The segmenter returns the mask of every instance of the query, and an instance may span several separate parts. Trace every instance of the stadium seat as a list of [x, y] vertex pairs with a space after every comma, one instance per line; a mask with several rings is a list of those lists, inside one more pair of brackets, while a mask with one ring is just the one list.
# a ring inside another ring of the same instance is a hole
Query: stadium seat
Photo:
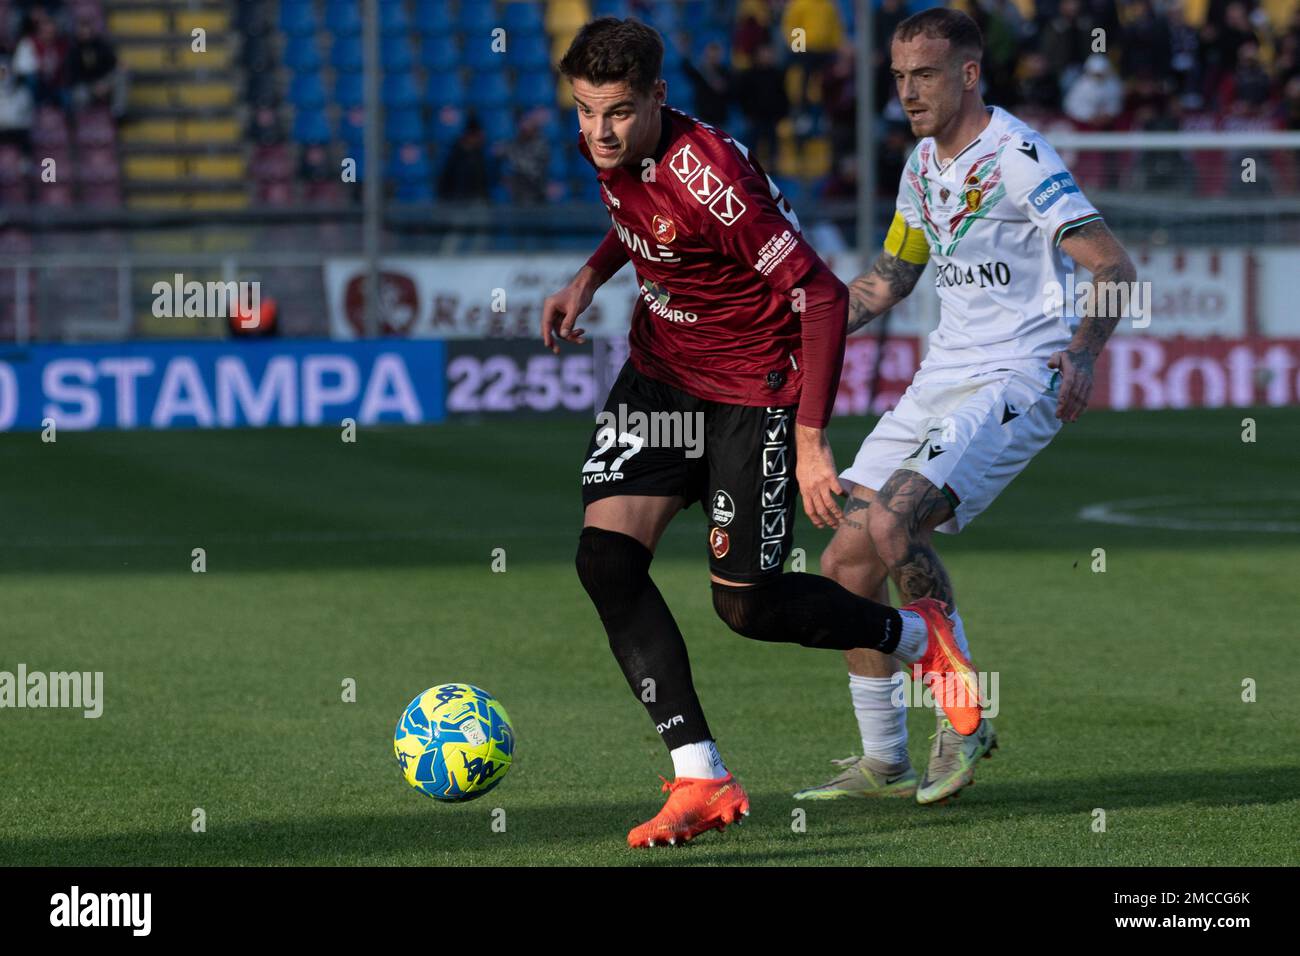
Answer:
[[512, 40], [527, 35], [539, 35], [545, 31], [540, 4], [526, 0], [506, 0], [502, 7], [503, 24]]
[[351, 72], [361, 72], [364, 68], [364, 60], [363, 47], [360, 37], [339, 35], [335, 38], [330, 57], [330, 64], [336, 71]]
[[517, 126], [512, 109], [489, 109], [481, 112], [479, 118], [487, 140], [492, 143], [509, 142], [515, 137]]
[[469, 82], [467, 102], [472, 105], [483, 107], [503, 107], [509, 105], [512, 100], [510, 85], [505, 74], [499, 71], [475, 74]]
[[573, 35], [594, 16], [586, 0], [548, 0], [544, 21], [546, 32], [556, 38]]
[[411, 108], [421, 106], [423, 94], [416, 76], [410, 72], [386, 74], [383, 78], [381, 95], [385, 109]]
[[414, 11], [413, 25], [417, 31], [426, 36], [437, 35], [445, 35], [448, 25], [454, 22], [453, 12], [450, 0], [416, 0]]
[[441, 145], [446, 145], [454, 142], [459, 136], [464, 124], [465, 117], [462, 111], [453, 107], [445, 107], [435, 112], [433, 118], [431, 126], [431, 141]]
[[506, 54], [506, 62], [516, 70], [544, 70], [550, 67], [550, 55], [548, 42], [542, 34], [528, 34], [516, 36], [512, 34], [509, 38]]
[[491, 0], [475, 0], [475, 2], [461, 2], [455, 27], [464, 33], [489, 38], [493, 29], [503, 26], [502, 18], [498, 14]]
[[648, 19], [650, 24], [664, 34], [669, 34], [681, 29], [676, 2], [653, 3], [650, 7]]
[[281, 0], [279, 22], [280, 28], [287, 36], [310, 36], [316, 34], [319, 29], [312, 0]]
[[592, 18], [610, 16], [624, 19], [630, 15], [630, 9], [627, 0], [593, 0], [591, 7]]
[[420, 109], [398, 109], [389, 111], [385, 114], [385, 138], [391, 142], [425, 142], [427, 135]]
[[429, 99], [431, 103], [442, 106], [463, 107], [468, 99], [464, 83], [459, 70], [446, 73], [431, 73], [429, 79]]
[[380, 3], [379, 10], [380, 32], [382, 36], [387, 37], [405, 35], [411, 31], [411, 25], [404, 6], [398, 3]]
[[384, 36], [381, 41], [380, 50], [381, 63], [385, 72], [394, 73], [410, 71], [414, 65], [414, 58], [408, 38], [403, 34], [393, 36]]
[[282, 58], [284, 65], [294, 73], [317, 72], [322, 66], [322, 59], [317, 44], [315, 36], [290, 36], [287, 40]]
[[364, 105], [364, 96], [363, 77], [361, 73], [348, 73], [340, 72], [335, 75], [334, 102], [345, 110], [350, 108]]
[[295, 141], [302, 144], [327, 143], [331, 141], [332, 137], [329, 123], [325, 115], [318, 111], [299, 111], [295, 116], [292, 133]]
[[365, 112], [358, 108], [346, 110], [341, 117], [339, 130], [340, 138], [349, 150], [358, 150], [364, 148], [365, 134]]
[[493, 50], [493, 42], [490, 37], [471, 34], [465, 37], [462, 44], [462, 62], [464, 66], [474, 71], [484, 72], [499, 71], [505, 67], [507, 55]]
[[325, 11], [325, 24], [328, 31], [336, 36], [359, 36], [364, 28], [361, 13], [361, 4], [354, 0], [328, 0]]
[[392, 151], [387, 170], [388, 176], [398, 183], [411, 183], [430, 180], [432, 171], [425, 147], [417, 143], [405, 143]]
[[325, 106], [327, 97], [320, 72], [295, 74], [290, 83], [288, 94], [289, 102], [299, 110], [318, 110]]
[[74, 200], [71, 184], [66, 182], [59, 182], [49, 183], [39, 182], [33, 185], [32, 195], [36, 206], [67, 208], [73, 206]]
[[549, 107], [554, 100], [554, 81], [548, 69], [536, 72], [518, 73], [516, 78], [514, 101], [517, 106], [524, 108]]
[[114, 143], [116, 136], [116, 127], [110, 111], [105, 108], [89, 108], [78, 114], [75, 130], [75, 139], [81, 147], [108, 147]]
[[460, 65], [460, 57], [458, 47], [454, 37], [448, 35], [431, 33], [423, 36], [420, 58], [421, 65], [431, 71], [452, 69]]
[[37, 112], [31, 131], [32, 144], [43, 149], [66, 147], [70, 139], [66, 120], [62, 110], [54, 107], [40, 107]]
[[81, 203], [88, 207], [103, 208], [118, 208], [121, 204], [121, 191], [119, 182], [115, 181], [110, 183], [85, 184], [80, 191]]
[[120, 172], [114, 148], [109, 147], [100, 147], [96, 148], [84, 148], [79, 151], [79, 160], [75, 167], [74, 174], [77, 180], [84, 185], [91, 184], [117, 183], [120, 179]]

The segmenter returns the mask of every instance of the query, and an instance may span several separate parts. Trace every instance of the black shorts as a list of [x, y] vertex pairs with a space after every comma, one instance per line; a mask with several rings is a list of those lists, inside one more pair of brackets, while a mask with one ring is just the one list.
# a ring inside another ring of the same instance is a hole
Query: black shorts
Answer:
[[716, 576], [747, 584], [780, 573], [792, 545], [794, 510], [798, 492], [795, 474], [795, 407], [744, 406], [703, 400], [640, 374], [629, 360], [614, 383], [589, 444], [581, 478], [584, 505], [615, 495], [682, 496], [688, 506], [699, 500], [708, 518], [709, 567]]

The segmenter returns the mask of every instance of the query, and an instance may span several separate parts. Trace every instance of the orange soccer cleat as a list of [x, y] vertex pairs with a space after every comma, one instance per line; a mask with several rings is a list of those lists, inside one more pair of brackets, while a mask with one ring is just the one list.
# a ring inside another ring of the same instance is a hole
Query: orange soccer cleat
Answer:
[[961, 651], [954, 634], [945, 603], [931, 598], [921, 598], [900, 609], [920, 614], [927, 624], [928, 638], [926, 653], [917, 661], [922, 670], [922, 679], [931, 690], [956, 732], [964, 736], [972, 734], [978, 729], [982, 715], [977, 676], [970, 660]]
[[711, 829], [722, 829], [733, 823], [739, 824], [749, 813], [749, 799], [740, 783], [730, 773], [722, 779], [678, 778], [670, 783], [665, 777], [662, 791], [671, 793], [664, 806], [654, 818], [634, 828], [628, 835], [629, 847], [648, 847], [683, 843]]

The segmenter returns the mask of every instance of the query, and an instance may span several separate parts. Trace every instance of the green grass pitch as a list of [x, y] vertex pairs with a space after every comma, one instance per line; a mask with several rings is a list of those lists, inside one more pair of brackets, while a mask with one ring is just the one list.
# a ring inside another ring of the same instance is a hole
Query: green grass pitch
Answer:
[[[754, 810], [748, 824], [674, 850], [630, 852], [624, 834], [659, 808], [658, 773], [671, 775], [666, 753], [608, 652], [604, 635], [572, 568], [581, 511], [576, 476], [590, 425], [582, 421], [455, 423], [430, 428], [365, 430], [349, 445], [333, 430], [61, 434], [53, 445], [32, 434], [0, 436], [0, 669], [103, 671], [104, 716], [93, 720], [67, 710], [0, 710], [0, 863], [87, 865], [429, 864], [838, 865], [1027, 864], [1294, 865], [1300, 861], [1300, 716], [1297, 642], [1300, 494], [1294, 491], [1300, 428], [1294, 410], [1091, 413], [1064, 433], [964, 535], [940, 539], [980, 668], [999, 672], [999, 750], [957, 802], [938, 808], [898, 802], [805, 803], [806, 829], [796, 833], [792, 791], [830, 776], [829, 760], [859, 751], [840, 654], [757, 644], [729, 633], [710, 609], [703, 512], [693, 508], [670, 528], [653, 571], [690, 644], [697, 686], [727, 763], [749, 788]], [[493, 794], [465, 805], [438, 805], [401, 781], [390, 742], [401, 708], [426, 685], [456, 680], [483, 685], [510, 709], [520, 744], [514, 769]], [[1213, 527], [1183, 529], [1083, 522], [1079, 510], [1101, 502], [1171, 498], [1142, 505], [1146, 514]], [[839, 419], [831, 430], [839, 462], [849, 462], [868, 422]], [[796, 539], [813, 571], [828, 536], [801, 519]], [[910, 714], [912, 758], [923, 766], [934, 717]], [[1236, 520], [1293, 530], [1214, 530]], [[207, 573], [190, 571], [194, 547], [206, 549]], [[1245, 416], [1257, 419], [1258, 441], [1240, 440]], [[342, 702], [344, 678], [356, 680], [357, 702]], [[193, 809], [206, 813], [206, 833], [191, 832]], [[1106, 573], [1092, 572], [1095, 548], [1105, 548]], [[506, 573], [491, 570], [495, 548], [505, 549]], [[1256, 702], [1242, 702], [1244, 679], [1256, 681]], [[1094, 832], [1094, 809], [1106, 811], [1106, 832]]]

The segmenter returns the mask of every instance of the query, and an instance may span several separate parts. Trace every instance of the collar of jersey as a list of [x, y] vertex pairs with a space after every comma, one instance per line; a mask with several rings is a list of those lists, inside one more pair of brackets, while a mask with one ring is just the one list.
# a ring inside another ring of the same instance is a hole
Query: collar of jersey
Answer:
[[937, 142], [932, 154], [933, 158], [932, 162], [934, 170], [941, 175], [945, 173], [954, 166], [959, 158], [980, 143], [995, 125], [999, 125], [1003, 117], [999, 115], [1002, 111], [997, 106], [987, 106], [986, 110], [990, 116], [990, 121], [982, 131], [965, 147], [952, 157], [947, 165], [941, 166], [939, 162], [937, 151]]

